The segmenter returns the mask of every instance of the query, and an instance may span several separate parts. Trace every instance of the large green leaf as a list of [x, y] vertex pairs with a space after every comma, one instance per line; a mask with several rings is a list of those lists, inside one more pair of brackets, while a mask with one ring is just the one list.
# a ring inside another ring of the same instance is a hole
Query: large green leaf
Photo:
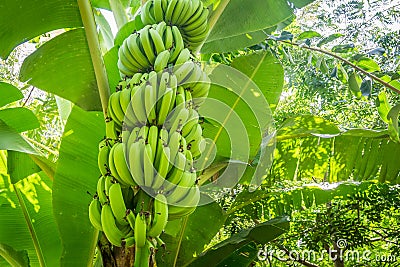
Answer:
[[2, 40], [0, 44], [0, 57], [6, 58], [16, 46], [41, 34], [57, 29], [78, 27], [82, 26], [77, 1], [73, 0], [49, 0], [45, 1], [39, 0], [4, 0], [0, 2], [0, 39]]
[[[52, 182], [42, 172], [28, 177], [15, 185], [9, 184], [7, 176], [0, 175], [1, 194], [0, 198], [7, 200], [1, 204], [0, 209], [1, 214], [0, 229], [0, 243], [10, 246], [17, 251], [26, 250], [28, 253], [31, 266], [49, 266], [60, 266], [61, 246], [59, 235], [55, 222], [52, 208], [51, 193]], [[4, 260], [0, 259], [0, 266], [5, 266]]]
[[[287, 2], [283, 0], [254, 0], [250, 1], [236, 0], [231, 0], [228, 4], [211, 31], [205, 43], [221, 40], [214, 46], [222, 48], [224, 44], [232, 46], [232, 37], [242, 36], [251, 33], [263, 30], [275, 26], [279, 23], [284, 21], [293, 16], [293, 13]], [[236, 49], [243, 48], [241, 45], [244, 39], [242, 38], [234, 41], [238, 42]], [[207, 48], [207, 52], [213, 52], [211, 48]]]
[[221, 53], [233, 51], [254, 45], [258, 44], [268, 38], [268, 34], [270, 34], [278, 27], [274, 26], [265, 29], [235, 36], [228, 37], [211, 41], [208, 41], [202, 46], [201, 51], [203, 53]]
[[2, 96], [0, 99], [0, 107], [1, 107], [7, 104], [14, 102], [23, 98], [23, 94], [22, 93], [19, 89], [12, 85], [4, 82], [0, 82], [0, 95]]
[[228, 239], [223, 241], [205, 252], [198, 257], [191, 263], [187, 266], [195, 267], [193, 266], [216, 266], [236, 251], [240, 249], [251, 242], [254, 242], [260, 244], [265, 244], [273, 240], [289, 230], [289, 219], [286, 217], [281, 217], [259, 224], [254, 227], [245, 230], [234, 235]]
[[0, 150], [10, 150], [24, 152], [32, 154], [36, 154], [37, 153], [33, 147], [29, 144], [27, 142], [20, 134], [1, 120], [0, 121]]
[[19, 133], [27, 131], [33, 129], [38, 128], [40, 125], [38, 120], [32, 111], [29, 110], [25, 108], [19, 107], [17, 108], [11, 108], [0, 110], [0, 120], [4, 121], [5, 123], [11, 127], [17, 132]]
[[274, 110], [279, 101], [282, 92], [284, 80], [284, 71], [282, 66], [278, 60], [269, 52], [263, 52], [261, 53], [256, 53], [246, 56], [238, 57], [234, 59], [231, 66], [237, 69], [248, 76], [257, 85], [264, 95], [272, 111]]
[[88, 192], [94, 195], [98, 178], [100, 174], [97, 163], [98, 144], [105, 134], [103, 113], [86, 112], [76, 106], [74, 106], [66, 125], [62, 140], [53, 189], [53, 209], [58, 226], [63, 247], [63, 255], [61, 260], [62, 266], [87, 266], [91, 264], [96, 243], [98, 233], [91, 225], [88, 218], [88, 206], [92, 197]]
[[158, 260], [157, 262], [159, 266], [183, 266], [194, 259], [194, 253], [199, 254], [204, 250], [204, 246], [207, 245], [224, 224], [226, 217], [219, 204], [213, 202], [204, 206], [199, 206], [193, 214], [189, 216], [187, 220], [183, 219], [182, 222], [175, 223], [176, 231], [170, 231], [178, 233], [175, 235], [166, 233], [161, 236], [164, 242], [166, 242], [167, 253], [160, 249], [157, 256]]
[[47, 92], [53, 93], [66, 99], [71, 101], [86, 110], [101, 110], [101, 105], [96, 80], [84, 30], [82, 29], [75, 29], [64, 33], [50, 40], [25, 59], [20, 72], [20, 79]]

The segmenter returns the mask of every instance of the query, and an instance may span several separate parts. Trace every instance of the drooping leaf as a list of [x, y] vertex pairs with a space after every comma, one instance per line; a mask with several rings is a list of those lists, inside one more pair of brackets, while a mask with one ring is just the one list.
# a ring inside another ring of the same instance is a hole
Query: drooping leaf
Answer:
[[0, 150], [10, 150], [23, 152], [33, 154], [37, 154], [37, 153], [33, 147], [29, 144], [27, 142], [20, 134], [1, 120], [0, 121]]
[[[222, 40], [227, 43], [224, 39], [262, 30], [268, 28], [275, 26], [279, 23], [293, 16], [293, 13], [286, 1], [280, 0], [276, 1], [270, 0], [259, 0], [251, 1], [250, 5], [248, 1], [232, 0], [228, 4], [211, 31], [207, 39], [206, 43], [218, 40]], [[266, 10], [273, 11], [274, 12], [268, 12], [268, 16], [265, 15]], [[223, 46], [222, 41], [218, 45]]]
[[0, 82], [0, 95], [2, 96], [0, 99], [0, 107], [1, 107], [7, 104], [14, 102], [23, 98], [23, 94], [22, 93], [19, 89], [12, 85], [8, 83], [4, 82]]
[[351, 44], [345, 44], [337, 45], [332, 48], [332, 52], [337, 53], [345, 53], [349, 52], [353, 50], [355, 46], [353, 43], [349, 43]]
[[362, 82], [360, 88], [360, 90], [363, 96], [367, 96], [371, 95], [372, 85], [372, 80], [368, 78], [365, 78]]
[[378, 111], [379, 114], [381, 118], [385, 123], [389, 123], [387, 116], [391, 107], [388, 101], [387, 96], [385, 91], [381, 91], [378, 95], [377, 99], [376, 104]]
[[333, 41], [342, 36], [343, 36], [343, 35], [339, 33], [335, 33], [333, 34], [332, 34], [322, 39], [318, 42], [317, 46], [320, 47]]
[[53, 187], [53, 208], [58, 227], [63, 248], [63, 256], [61, 260], [62, 265], [67, 266], [91, 265], [93, 258], [98, 233], [91, 225], [88, 218], [88, 206], [92, 197], [96, 190], [97, 181], [100, 174], [97, 164], [98, 144], [105, 134], [103, 113], [86, 112], [76, 106], [74, 106], [65, 128], [60, 149], [60, 154]]
[[265, 244], [273, 240], [284, 233], [289, 230], [289, 219], [286, 217], [281, 217], [259, 224], [254, 227], [244, 230], [234, 235], [226, 240], [221, 242], [205, 252], [199, 255], [196, 260], [186, 266], [196, 267], [194, 266], [216, 266], [231, 255], [236, 251], [251, 242], [254, 242], [258, 244]]
[[297, 40], [301, 40], [314, 38], [317, 37], [321, 37], [321, 34], [315, 31], [305, 31], [301, 33], [297, 38]]
[[360, 88], [362, 81], [361, 77], [355, 71], [349, 76], [349, 80], [348, 82], [350, 91], [354, 94], [353, 95], [359, 99], [361, 98], [362, 94]]
[[29, 260], [28, 254], [26, 250], [18, 251], [17, 251], [11, 247], [5, 244], [0, 244], [0, 257], [3, 257], [11, 266], [16, 267], [26, 267], [30, 265]]
[[399, 124], [398, 126], [399, 119], [398, 119], [400, 111], [400, 104], [397, 104], [397, 105], [390, 109], [390, 110], [387, 115], [387, 118], [389, 122], [389, 128], [388, 128], [391, 139], [395, 142], [400, 143], [399, 134]]
[[243, 267], [252, 266], [250, 265], [254, 262], [253, 261], [257, 260], [257, 256], [259, 252], [259, 249], [254, 242], [252, 242], [248, 244], [239, 249], [234, 252], [227, 258], [217, 265], [217, 267], [234, 266], [239, 266]]
[[20, 77], [21, 81], [25, 81], [34, 86], [69, 100], [86, 110], [102, 110], [92, 63], [86, 40], [84, 29], [75, 29], [64, 33], [50, 40], [25, 59], [20, 72]]
[[[15, 186], [10, 185], [2, 188], [3, 193], [1, 197], [4, 197], [8, 200], [0, 205], [1, 218], [0, 229], [0, 243], [6, 244], [18, 251], [27, 250], [31, 266], [60, 266], [61, 250], [61, 245], [52, 209], [51, 192], [52, 183], [43, 173], [39, 173], [22, 180]], [[0, 175], [1, 185], [7, 185], [8, 176]], [[4, 262], [0, 257], [0, 265], [4, 267]]]
[[19, 133], [34, 129], [39, 127], [40, 125], [38, 120], [34, 114], [33, 113], [33, 112], [25, 108], [19, 107], [15, 108], [11, 108], [0, 110], [0, 120], [1, 120], [11, 127], [17, 132]]
[[33, 0], [29, 1], [21, 0], [3, 0], [0, 4], [0, 39], [2, 40], [0, 44], [0, 57], [6, 58], [16, 46], [39, 35], [56, 29], [82, 27], [77, 1], [71, 0], [48, 0], [44, 5], [42, 0]]

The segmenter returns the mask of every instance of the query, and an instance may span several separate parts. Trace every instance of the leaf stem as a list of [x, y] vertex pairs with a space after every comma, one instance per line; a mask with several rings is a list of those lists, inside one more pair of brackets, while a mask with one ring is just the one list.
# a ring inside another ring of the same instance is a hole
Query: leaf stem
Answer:
[[101, 53], [98, 37], [97, 30], [91, 5], [89, 0], [77, 0], [82, 20], [86, 34], [87, 39], [90, 53], [95, 74], [103, 111], [105, 117], [107, 117], [107, 109], [110, 92], [107, 75], [103, 60]]
[[25, 220], [31, 236], [32, 237], [32, 241], [34, 245], [37, 257], [38, 257], [39, 263], [41, 267], [45, 267], [46, 265], [42, 251], [35, 231], [32, 225], [32, 221], [27, 210], [24, 200], [23, 200], [18, 188], [13, 183], [12, 185], [18, 199], [19, 204], [21, 207]]
[[295, 46], [309, 50], [314, 51], [328, 55], [337, 59], [347, 64], [353, 68], [367, 76], [386, 87], [387, 88], [399, 94], [400, 94], [400, 90], [386, 82], [381, 79], [375, 75], [371, 73], [364, 70], [348, 60], [336, 54], [326, 50], [314, 47], [308, 46], [293, 42], [287, 41], [278, 41], [280, 42], [294, 46]]
[[177, 262], [180, 250], [183, 237], [183, 236], [185, 232], [189, 216], [186, 216], [183, 218], [181, 230], [179, 234], [179, 236], [177, 248], [176, 253], [174, 257], [174, 260], [173, 267], [175, 267]]

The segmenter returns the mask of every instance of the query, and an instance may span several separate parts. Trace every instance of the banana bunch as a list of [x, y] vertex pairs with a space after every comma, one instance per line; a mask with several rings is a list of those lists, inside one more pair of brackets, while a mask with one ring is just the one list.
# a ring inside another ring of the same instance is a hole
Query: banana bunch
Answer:
[[207, 8], [204, 7], [201, 0], [148, 0], [141, 10], [141, 16], [142, 22], [146, 25], [153, 24], [164, 21], [171, 25], [175, 25], [181, 30], [186, 46], [190, 48], [192, 51], [202, 43], [206, 39], [209, 30], [208, 19], [209, 12]]
[[200, 0], [149, 0], [142, 8], [140, 16], [146, 26], [125, 39], [118, 52], [118, 67], [123, 79], [116, 87], [116, 92], [111, 94], [108, 105], [108, 116], [106, 120], [106, 136], [99, 144], [98, 165], [101, 175], [97, 184], [96, 193], [89, 206], [89, 219], [95, 229], [102, 231], [113, 246], [124, 247], [135, 246], [135, 259], [134, 266], [147, 266], [154, 261], [154, 253], [157, 248], [165, 245], [160, 237], [168, 221], [187, 216], [195, 210], [200, 200], [200, 194], [196, 167], [206, 146], [198, 109], [208, 94], [210, 87], [210, 79], [191, 53], [208, 35], [207, 11]]
[[154, 70], [157, 72], [164, 70], [170, 63], [185, 62], [191, 54], [184, 51], [184, 40], [177, 26], [169, 26], [163, 21], [159, 23], [151, 25], [147, 25], [139, 31], [135, 32], [125, 39], [118, 52], [119, 59], [117, 64], [121, 74], [130, 77], [138, 73], [145, 73]]

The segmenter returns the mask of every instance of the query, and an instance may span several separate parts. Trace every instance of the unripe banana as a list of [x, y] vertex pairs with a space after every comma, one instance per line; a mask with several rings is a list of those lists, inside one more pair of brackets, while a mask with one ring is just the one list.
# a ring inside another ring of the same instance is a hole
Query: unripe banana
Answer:
[[151, 65], [145, 54], [144, 50], [142, 49], [141, 48], [141, 42], [138, 33], [134, 33], [129, 36], [126, 40], [126, 45], [132, 56], [142, 67], [143, 71], [147, 71]]
[[176, 162], [175, 161], [176, 156], [179, 151], [180, 144], [180, 140], [182, 137], [180, 133], [176, 132], [170, 132], [169, 140], [168, 142], [168, 146], [170, 149], [171, 155], [170, 153], [170, 158], [172, 162]]
[[177, 59], [181, 51], [185, 48], [183, 38], [179, 30], [176, 26], [172, 26], [172, 32], [174, 40], [174, 47], [171, 52], [171, 56], [169, 62], [172, 63]]
[[115, 156], [115, 148], [121, 143], [118, 143], [112, 147], [110, 151], [108, 165], [110, 169], [111, 174], [117, 181], [126, 186], [127, 185], [122, 178], [121, 178], [117, 169], [115, 166], [115, 161], [116, 163]]
[[146, 239], [147, 225], [145, 216], [141, 214], [139, 214], [136, 216], [135, 223], [135, 227], [134, 231], [136, 246], [140, 247], [144, 247], [146, 243]]
[[154, 217], [152, 225], [148, 231], [148, 236], [152, 237], [156, 237], [160, 235], [164, 229], [168, 221], [168, 207], [167, 200], [163, 194], [157, 194], [155, 198], [153, 206], [154, 210]]
[[128, 209], [126, 212], [127, 213], [126, 215], [126, 219], [128, 222], [132, 230], [134, 230], [135, 226], [135, 219], [136, 219], [133, 211]]
[[168, 202], [169, 204], [173, 205], [182, 201], [187, 194], [191, 187], [195, 185], [197, 177], [196, 173], [194, 172], [184, 172], [181, 179], [179, 183], [171, 193], [167, 196]]
[[114, 154], [114, 165], [118, 173], [118, 175], [123, 182], [123, 184], [131, 186], [137, 186], [137, 185], [132, 176], [128, 167], [126, 158], [127, 154], [125, 152], [125, 146], [121, 143], [119, 143], [115, 145]]
[[157, 118], [156, 111], [157, 94], [156, 90], [157, 88], [153, 86], [149, 85], [147, 85], [144, 90], [145, 90], [145, 106], [147, 117], [147, 121], [151, 124], [155, 123]]
[[108, 200], [106, 193], [105, 186], [105, 177], [103, 176], [101, 176], [98, 181], [97, 184], [97, 195], [101, 204], [104, 205]]
[[146, 110], [144, 104], [143, 106], [144, 98], [144, 88], [145, 87], [142, 86], [138, 87], [134, 94], [132, 91], [131, 98], [131, 103], [133, 111], [140, 125], [145, 125], [147, 120]]
[[181, 51], [175, 62], [175, 65], [178, 66], [190, 60], [191, 56], [191, 53], [189, 49], [186, 48], [182, 50]]
[[164, 17], [164, 11], [162, 7], [162, 0], [154, 0], [154, 4], [153, 2], [154, 8], [154, 17], [157, 22], [163, 21]]
[[145, 184], [144, 180], [143, 161], [144, 145], [144, 141], [142, 138], [140, 142], [140, 140], [132, 144], [129, 150], [129, 162], [130, 170], [134, 180], [139, 186], [143, 186]]
[[179, 0], [170, 0], [167, 7], [165, 14], [165, 21], [169, 24], [173, 23], [172, 22], [173, 13], [176, 5], [177, 5], [178, 1]]
[[[167, 26], [163, 36], [163, 40], [165, 48], [169, 50], [174, 46], [174, 38], [171, 26]], [[171, 62], [170, 60], [169, 62]]]
[[156, 23], [156, 21], [150, 9], [152, 5], [152, 1], [147, 1], [143, 6], [141, 10], [141, 18], [142, 22], [146, 25], [148, 24], [152, 24]]
[[176, 25], [181, 25], [185, 18], [187, 19], [188, 15], [189, 12], [189, 15], [192, 11], [192, 0], [181, 0], [182, 3], [183, 1], [183, 5], [184, 5], [181, 12], [179, 14], [178, 18], [176, 20]]
[[145, 186], [150, 188], [153, 183], [154, 177], [154, 164], [153, 166], [154, 158], [154, 153], [156, 153], [152, 151], [152, 147], [150, 144], [146, 144], [145, 146], [145, 150], [143, 155], [144, 169], [144, 178]]
[[174, 104], [173, 99], [175, 94], [175, 90], [170, 88], [166, 88], [166, 90], [161, 100], [160, 111], [159, 109], [157, 125], [160, 126], [162, 126], [165, 122], [166, 119], [168, 115], [172, 109]]
[[108, 164], [108, 160], [110, 151], [110, 147], [106, 143], [99, 149], [98, 158], [98, 166], [100, 171], [103, 176], [107, 175], [109, 171]]
[[157, 55], [158, 55], [162, 52], [166, 50], [165, 46], [164, 45], [163, 40], [159, 33], [156, 29], [150, 28], [149, 31], [150, 37], [151, 35], [152, 42], [154, 46], [156, 54]]
[[89, 219], [91, 223], [97, 230], [102, 231], [103, 231], [101, 221], [101, 204], [99, 200], [100, 199], [94, 198], [91, 202], [89, 206]]
[[195, 64], [191, 61], [188, 61], [183, 64], [174, 68], [174, 74], [176, 75], [178, 83], [178, 85], [184, 84], [186, 80], [190, 77], [191, 73], [193, 72], [195, 68]]
[[164, 191], [167, 192], [173, 189], [180, 181], [185, 170], [186, 162], [186, 158], [184, 154], [180, 152], [178, 152], [174, 163], [174, 167], [171, 170], [168, 175], [167, 180], [164, 184]]
[[115, 183], [110, 187], [109, 192], [110, 206], [115, 218], [120, 225], [127, 225], [128, 221], [125, 219], [126, 215], [126, 210], [127, 210], [125, 205], [124, 200], [122, 193], [120, 184], [119, 183]]
[[121, 247], [122, 243], [122, 240], [125, 236], [123, 232], [118, 228], [116, 224], [115, 219], [110, 206], [105, 204], [102, 208], [101, 215], [101, 219], [102, 227], [103, 231], [107, 238], [110, 242], [112, 244], [115, 246]]
[[153, 126], [150, 127], [149, 130], [147, 141], [147, 143], [151, 146], [153, 153], [155, 153], [157, 149], [158, 135], [158, 127], [153, 125]]
[[154, 50], [152, 42], [150, 37], [149, 30], [151, 26], [148, 25], [139, 31], [140, 36], [140, 40], [144, 51], [147, 58], [150, 63], [154, 64], [156, 54]]
[[156, 58], [154, 65], [154, 69], [156, 72], [160, 72], [167, 68], [170, 57], [170, 52], [167, 50], [165, 50], [158, 54], [158, 55]]

